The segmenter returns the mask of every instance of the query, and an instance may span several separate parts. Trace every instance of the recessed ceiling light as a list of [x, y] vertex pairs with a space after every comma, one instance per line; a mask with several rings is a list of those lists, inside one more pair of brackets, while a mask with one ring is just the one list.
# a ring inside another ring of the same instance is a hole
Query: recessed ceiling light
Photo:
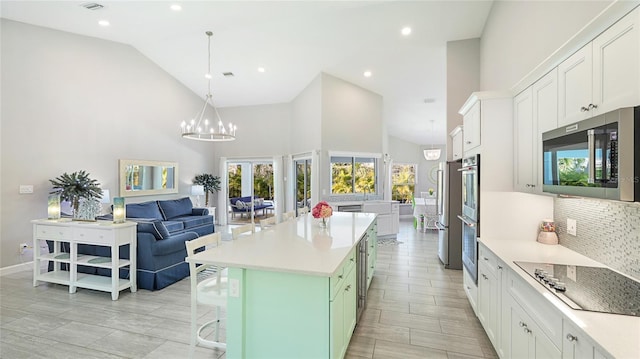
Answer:
[[366, 77], [370, 77], [372, 76], [372, 72], [370, 71], [366, 71], [362, 74]]
[[261, 73], [264, 73], [266, 71], [264, 67], [258, 67], [257, 71]]
[[412, 30], [410, 27], [403, 27], [401, 31], [402, 35], [407, 36], [411, 34]]
[[106, 27], [110, 25], [110, 22], [106, 20], [99, 20], [98, 23], [100, 26]]
[[182, 6], [178, 4], [172, 4], [170, 7], [171, 10], [176, 11], [180, 11], [182, 10]]

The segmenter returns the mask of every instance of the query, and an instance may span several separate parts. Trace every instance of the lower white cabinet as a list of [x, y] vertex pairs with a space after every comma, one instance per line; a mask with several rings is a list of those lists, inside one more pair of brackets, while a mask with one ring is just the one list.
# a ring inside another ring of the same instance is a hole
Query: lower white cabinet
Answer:
[[607, 358], [607, 356], [603, 355], [589, 338], [569, 320], [564, 320], [563, 325], [562, 359], [600, 359]]
[[509, 307], [510, 323], [510, 353], [506, 356], [514, 359], [523, 358], [528, 358], [549, 359], [562, 358], [562, 353], [535, 322], [515, 300], [512, 300]]
[[478, 286], [477, 315], [484, 328], [489, 338], [500, 357], [504, 357], [505, 352], [501, 321], [503, 320], [502, 309], [503, 302], [502, 298], [503, 276], [504, 265], [494, 254], [483, 247], [479, 247], [478, 270]]
[[335, 276], [331, 278], [332, 292], [332, 298], [330, 302], [331, 323], [330, 327], [331, 333], [331, 350], [332, 358], [343, 358], [356, 325], [357, 295], [357, 291], [355, 262], [356, 254], [354, 249], [349, 258]]

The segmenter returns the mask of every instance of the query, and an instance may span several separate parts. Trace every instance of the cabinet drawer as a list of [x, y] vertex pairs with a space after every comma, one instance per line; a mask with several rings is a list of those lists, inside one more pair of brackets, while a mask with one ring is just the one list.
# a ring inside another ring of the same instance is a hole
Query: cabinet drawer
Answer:
[[479, 249], [478, 260], [479, 264], [484, 265], [487, 271], [491, 272], [492, 274], [497, 275], [498, 267], [498, 260], [496, 256], [482, 245], [479, 245]]
[[562, 347], [562, 316], [552, 304], [542, 295], [521, 278], [519, 274], [513, 271], [509, 271], [507, 289], [509, 293], [521, 306], [529, 315], [554, 344], [557, 347]]
[[356, 260], [356, 251], [354, 247], [347, 257], [334, 274], [330, 279], [330, 299], [333, 300], [338, 292], [344, 281], [346, 277], [355, 266]]
[[84, 228], [74, 228], [73, 232], [75, 240], [82, 243], [99, 244], [109, 244], [114, 242], [114, 231]]
[[72, 232], [71, 228], [58, 226], [42, 225], [36, 225], [36, 237], [44, 239], [72, 239]]

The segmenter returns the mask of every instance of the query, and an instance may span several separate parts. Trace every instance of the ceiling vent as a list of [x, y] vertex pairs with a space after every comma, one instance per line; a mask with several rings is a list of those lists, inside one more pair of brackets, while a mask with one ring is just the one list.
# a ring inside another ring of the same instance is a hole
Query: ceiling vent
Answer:
[[81, 6], [89, 10], [99, 10], [103, 8], [104, 8], [104, 6], [100, 4], [96, 3], [83, 3], [85, 4], [81, 4]]
[[234, 76], [233, 72], [223, 72], [223, 74], [222, 72], [223, 76], [228, 77], [234, 77]]

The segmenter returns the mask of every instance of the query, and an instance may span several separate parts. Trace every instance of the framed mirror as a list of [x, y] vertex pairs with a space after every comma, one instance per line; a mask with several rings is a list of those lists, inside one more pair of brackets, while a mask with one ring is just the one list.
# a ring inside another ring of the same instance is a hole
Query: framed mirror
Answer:
[[161, 194], [169, 194], [178, 193], [178, 164], [175, 162], [170, 162], [139, 160], [134, 160], [120, 159], [119, 164], [120, 197], [126, 197], [141, 196]]

